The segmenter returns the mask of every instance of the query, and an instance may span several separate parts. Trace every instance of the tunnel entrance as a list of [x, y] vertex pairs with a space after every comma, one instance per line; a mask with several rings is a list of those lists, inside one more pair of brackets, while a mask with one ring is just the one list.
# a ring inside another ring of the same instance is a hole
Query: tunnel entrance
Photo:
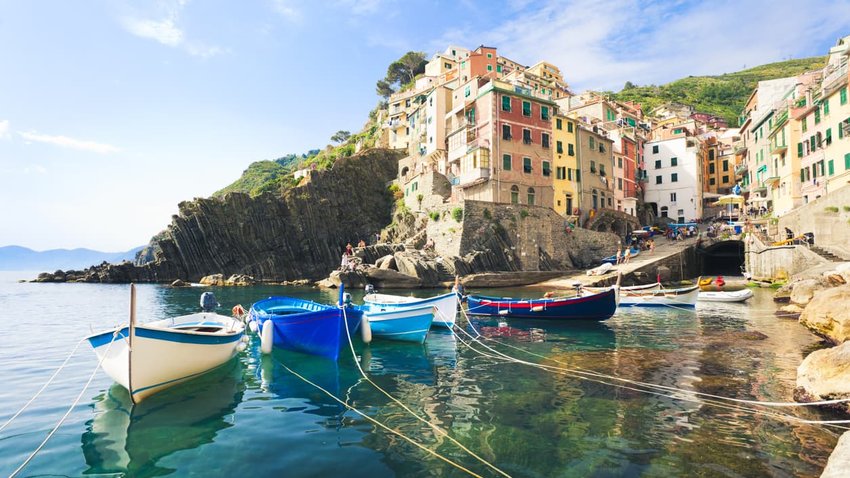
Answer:
[[699, 263], [700, 275], [726, 275], [737, 276], [742, 275], [742, 268], [744, 264], [745, 256], [745, 246], [743, 241], [737, 240], [729, 240], [715, 243], [707, 247], [697, 249], [700, 259]]

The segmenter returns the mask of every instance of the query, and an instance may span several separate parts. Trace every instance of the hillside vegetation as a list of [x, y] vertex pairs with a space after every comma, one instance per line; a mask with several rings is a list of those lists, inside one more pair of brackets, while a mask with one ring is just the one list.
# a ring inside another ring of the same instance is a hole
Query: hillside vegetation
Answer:
[[750, 95], [759, 81], [768, 80], [797, 75], [804, 72], [822, 68], [826, 62], [826, 56], [792, 60], [767, 64], [737, 72], [714, 76], [690, 76], [663, 85], [635, 86], [628, 82], [621, 92], [609, 93], [612, 99], [623, 101], [631, 101], [642, 104], [645, 113], [669, 101], [693, 106], [698, 112], [714, 114], [725, 118], [730, 126], [738, 126], [737, 119]]

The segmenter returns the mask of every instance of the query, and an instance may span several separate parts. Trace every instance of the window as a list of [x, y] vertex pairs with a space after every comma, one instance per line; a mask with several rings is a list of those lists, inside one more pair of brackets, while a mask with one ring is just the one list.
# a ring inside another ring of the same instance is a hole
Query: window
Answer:
[[662, 176], [659, 175], [655, 177], [656, 181], [655, 183], [658, 184], [662, 184]]
[[449, 69], [453, 68], [452, 67], [452, 64], [450, 63], [444, 63], [444, 68]]
[[574, 146], [572, 143], [568, 143], [568, 154], [569, 156], [573, 156], [575, 155]]
[[532, 170], [531, 158], [527, 157], [523, 157], [523, 169], [524, 173], [529, 174], [533, 171]]
[[827, 146], [828, 146], [832, 143], [832, 139], [831, 128], [827, 128], [825, 133], [825, 141]]
[[670, 193], [670, 201], [674, 203], [676, 202], [677, 198], [677, 193], [673, 192], [674, 193]]
[[581, 180], [581, 171], [578, 169], [576, 169], [575, 172], [575, 180], [576, 182], [580, 182]]
[[523, 129], [523, 143], [526, 144], [531, 144], [532, 142], [531, 130], [529, 129]]
[[723, 160], [722, 165], [722, 169], [725, 173], [726, 172], [729, 170], [729, 164], [728, 160]]
[[820, 120], [821, 120], [820, 109], [821, 108], [816, 108], [814, 111], [814, 122], [815, 124], [819, 124]]
[[549, 120], [549, 108], [546, 106], [541, 106], [541, 119], [544, 120]]
[[728, 183], [729, 181], [729, 176], [722, 176], [722, 182], [724, 183]]
[[714, 174], [715, 172], [715, 167], [714, 163], [709, 163], [709, 174]]
[[599, 167], [600, 176], [604, 177], [606, 176], [604, 164], [600, 164]]
[[573, 170], [571, 169], [567, 169], [567, 179], [570, 181], [572, 181], [573, 177], [572, 179], [573, 173], [572, 175]]
[[653, 145], [652, 148], [652, 152], [653, 154], [657, 154], [659, 151], [659, 146], [657, 145]]
[[469, 97], [471, 93], [471, 88], [470, 86], [466, 86], [464, 89], [464, 97]]
[[522, 112], [523, 116], [530, 117], [531, 115], [531, 103], [528, 101], [523, 101], [522, 104]]
[[802, 157], [803, 155], [803, 145], [802, 143], [798, 143], [797, 148], [797, 154], [798, 158]]
[[512, 170], [512, 156], [509, 154], [504, 154], [503, 157], [503, 170], [508, 171]]
[[671, 160], [671, 166], [677, 166], [678, 162], [677, 157], [672, 157]]
[[671, 182], [677, 182], [678, 180], [678, 174], [676, 173], [672, 173], [671, 176]]
[[502, 111], [509, 112], [511, 111], [511, 97], [503, 94], [502, 99], [502, 108], [501, 106]]
[[511, 132], [511, 126], [507, 124], [503, 124], [502, 127], [502, 138], [509, 141], [512, 137]]
[[487, 53], [487, 57], [488, 59], [492, 59], [493, 57], [492, 53]]
[[596, 165], [595, 161], [590, 161], [590, 172], [595, 174], [596, 172]]
[[668, 213], [669, 209], [667, 206], [662, 206], [660, 212], [661, 210], [661, 217], [668, 217]]
[[564, 167], [556, 167], [556, 179], [561, 180], [567, 179], [566, 178], [566, 168]]
[[845, 105], [847, 102], [847, 87], [845, 86], [839, 91], [840, 99], [840, 105]]
[[556, 129], [558, 130], [562, 130], [562, 119], [558, 118], [556, 118]]
[[617, 180], [618, 188], [619, 190], [623, 190], [623, 183], [622, 178], [617, 178], [618, 182]]
[[709, 179], [709, 184], [710, 186], [714, 186], [716, 182], [714, 177]]
[[829, 114], [829, 99], [827, 98], [825, 98], [823, 104], [823, 114], [824, 116], [828, 116]]
[[827, 164], [828, 166], [828, 175], [832, 176], [833, 174], [834, 176], [834, 162], [833, 160], [829, 160]]
[[661, 169], [661, 160], [656, 160], [655, 163], [655, 169]]
[[567, 132], [572, 133], [573, 131], [573, 123], [569, 122], [567, 122]]
[[514, 185], [515, 186], [511, 186], [510, 193], [511, 199], [511, 203], [514, 204], [518, 204], [518, 198], [519, 190], [518, 186]]
[[488, 70], [486, 71], [493, 71], [493, 66], [488, 64], [486, 69]]
[[547, 133], [542, 133], [541, 138], [541, 144], [543, 148], [549, 148], [550, 146], [550, 135]]
[[846, 153], [844, 157], [845, 163], [845, 170], [850, 170], [850, 153]]
[[542, 174], [547, 177], [551, 175], [550, 163], [551, 162], [543, 160], [545, 161], [542, 161]]
[[595, 149], [595, 141], [593, 137], [590, 137], [589, 140], [589, 146], [591, 150]]
[[605, 148], [604, 144], [601, 142], [599, 142], [598, 145], [599, 146], [598, 148], [600, 153], [604, 153], [606, 151]]
[[623, 166], [622, 156], [617, 158], [618, 162], [618, 168], [622, 168]]
[[562, 154], [563, 152], [563, 145], [561, 141], [556, 141], [556, 151], [558, 154]]
[[502, 71], [502, 65], [497, 65], [496, 68], [497, 73], [501, 73]]
[[534, 205], [535, 203], [535, 192], [533, 188], [528, 188], [527, 194], [528, 204], [530, 205]]
[[807, 117], [803, 117], [801, 120], [801, 128], [802, 133], [808, 132], [807, 131]]

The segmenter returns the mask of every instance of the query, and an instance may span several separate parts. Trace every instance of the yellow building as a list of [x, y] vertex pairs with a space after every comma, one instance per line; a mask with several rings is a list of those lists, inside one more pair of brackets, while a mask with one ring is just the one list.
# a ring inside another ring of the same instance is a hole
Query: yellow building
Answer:
[[556, 113], [554, 118], [552, 136], [554, 144], [553, 153], [553, 165], [555, 172], [553, 181], [554, 193], [554, 210], [562, 215], [567, 216], [573, 215], [574, 210], [580, 207], [577, 183], [579, 179], [578, 175], [576, 139], [576, 127], [575, 120]]

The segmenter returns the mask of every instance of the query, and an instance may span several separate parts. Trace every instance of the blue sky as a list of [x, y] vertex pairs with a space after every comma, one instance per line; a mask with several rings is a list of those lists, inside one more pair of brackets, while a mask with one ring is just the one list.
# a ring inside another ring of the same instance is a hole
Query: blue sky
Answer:
[[850, 1], [801, 3], [796, 1], [563, 1], [277, 0], [166, 0], [149, 2], [0, 0], [0, 245], [18, 244], [36, 249], [85, 247], [116, 252], [143, 244], [168, 225], [180, 201], [207, 196], [238, 178], [251, 162], [325, 146], [336, 130], [358, 131], [377, 101], [373, 86], [391, 62], [410, 49], [433, 53], [451, 44], [473, 48], [481, 44], [498, 47], [501, 55], [529, 65], [543, 59], [557, 64], [574, 90], [620, 88], [627, 80], [637, 84], [662, 83], [687, 75], [718, 74], [779, 60], [825, 54], [840, 36], [850, 34]]

